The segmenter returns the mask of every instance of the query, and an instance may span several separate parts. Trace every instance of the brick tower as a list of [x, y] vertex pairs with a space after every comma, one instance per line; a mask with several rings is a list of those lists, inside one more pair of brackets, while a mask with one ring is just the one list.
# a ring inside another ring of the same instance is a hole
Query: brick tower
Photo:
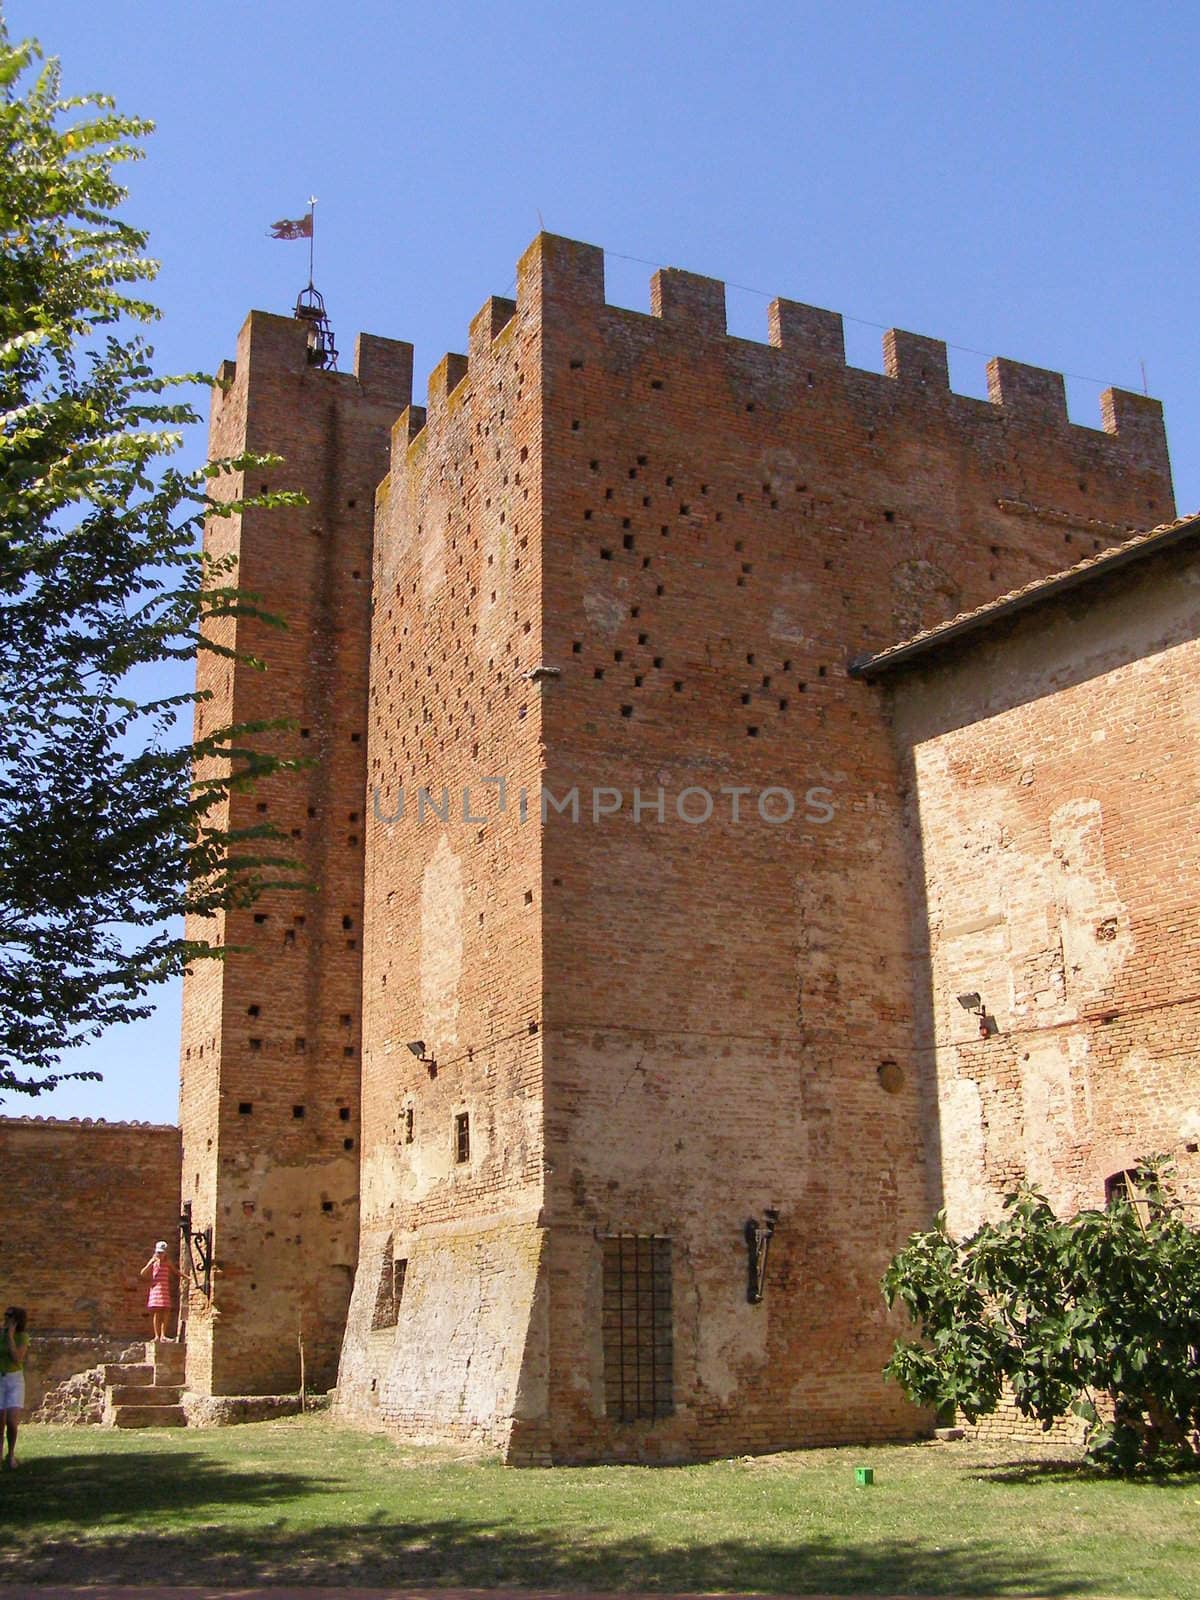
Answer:
[[543, 234], [519, 262], [516, 301], [490, 299], [471, 323], [467, 355], [447, 355], [431, 375], [426, 409], [409, 405], [409, 347], [362, 339], [354, 378], [311, 369], [301, 325], [255, 314], [244, 329], [232, 385], [214, 399], [213, 450], [272, 449], [288, 459], [267, 481], [307, 489], [309, 509], [213, 524], [211, 548], [239, 553], [241, 583], [291, 624], [283, 636], [245, 623], [234, 642], [267, 661], [267, 672], [203, 661], [209, 720], [288, 716], [315, 764], [233, 804], [235, 824], [266, 814], [291, 835], [318, 889], [308, 902], [282, 894], [223, 920], [229, 960], [199, 965], [184, 998], [184, 1196], [216, 1231], [216, 1322], [193, 1300], [188, 1382], [217, 1393], [295, 1389], [298, 1333], [313, 1383], [331, 1382], [343, 1324], [337, 1405], [429, 1438], [486, 1440], [515, 1461], [679, 1458], [913, 1433], [921, 1420], [879, 1376], [894, 1333], [877, 1293], [883, 1265], [909, 1232], [927, 1222], [944, 1189], [936, 1094], [915, 1021], [923, 991], [904, 882], [914, 820], [881, 694], [846, 665], [1171, 515], [1173, 494], [1157, 403], [1109, 390], [1098, 430], [1068, 421], [1061, 376], [1008, 361], [990, 363], [988, 401], [951, 393], [944, 344], [902, 331], [885, 335], [883, 374], [846, 367], [839, 316], [783, 300], [770, 306], [767, 344], [727, 336], [722, 284], [672, 269], [655, 275], [650, 316], [606, 304], [600, 250]]
[[226, 960], [199, 962], [185, 981], [181, 1073], [184, 1202], [191, 1202], [194, 1228], [214, 1230], [213, 1302], [193, 1292], [189, 1309], [187, 1376], [190, 1389], [215, 1395], [295, 1391], [302, 1340], [309, 1384], [332, 1384], [357, 1247], [362, 885], [373, 490], [386, 465], [389, 428], [410, 397], [411, 346], [362, 335], [351, 374], [312, 365], [305, 322], [254, 311], [240, 332], [236, 363], [224, 363], [212, 403], [210, 454], [274, 453], [280, 464], [221, 486], [231, 497], [268, 488], [304, 490], [308, 506], [211, 520], [205, 549], [237, 558], [236, 581], [287, 624], [282, 630], [253, 619], [221, 622], [213, 630], [244, 659], [201, 655], [198, 683], [211, 697], [196, 709], [197, 732], [229, 724], [286, 721], [290, 726], [259, 739], [282, 755], [312, 761], [232, 798], [224, 820], [235, 829], [272, 821], [281, 831], [314, 891], [270, 894], [249, 909], [232, 910], [202, 931], [230, 947]]
[[915, 1047], [901, 783], [879, 694], [848, 676], [846, 663], [1172, 513], [1162, 416], [1155, 402], [1110, 390], [1101, 431], [1069, 423], [1059, 375], [993, 361], [987, 402], [951, 393], [944, 344], [900, 331], [886, 335], [882, 375], [846, 367], [840, 317], [786, 301], [771, 305], [767, 345], [726, 335], [723, 285], [679, 271], [657, 273], [648, 317], [605, 304], [600, 250], [542, 235], [519, 263], [516, 303], [492, 299], [471, 324], [468, 356], [448, 355], [396, 430], [376, 523], [365, 922], [361, 1249], [339, 1380], [339, 1406], [430, 1436], [490, 1440], [514, 1460], [661, 1459], [912, 1433], [919, 1419], [879, 1374], [894, 1335], [877, 1293], [883, 1265], [940, 1194], [938, 1123]]

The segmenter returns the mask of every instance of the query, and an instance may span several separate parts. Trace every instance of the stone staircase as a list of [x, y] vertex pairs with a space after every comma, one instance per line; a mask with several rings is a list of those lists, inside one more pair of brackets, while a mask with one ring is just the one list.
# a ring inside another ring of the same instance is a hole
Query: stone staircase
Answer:
[[119, 1428], [180, 1427], [188, 1425], [182, 1402], [185, 1354], [183, 1344], [166, 1341], [148, 1341], [145, 1347], [145, 1360], [140, 1362], [124, 1362], [105, 1365], [105, 1425]]

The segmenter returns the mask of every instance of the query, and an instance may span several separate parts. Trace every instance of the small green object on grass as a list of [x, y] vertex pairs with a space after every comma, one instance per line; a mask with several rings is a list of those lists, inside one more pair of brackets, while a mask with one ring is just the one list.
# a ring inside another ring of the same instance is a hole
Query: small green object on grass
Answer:
[[855, 1468], [855, 1480], [856, 1486], [865, 1487], [874, 1485], [874, 1469], [869, 1467], [864, 1467], [860, 1466]]

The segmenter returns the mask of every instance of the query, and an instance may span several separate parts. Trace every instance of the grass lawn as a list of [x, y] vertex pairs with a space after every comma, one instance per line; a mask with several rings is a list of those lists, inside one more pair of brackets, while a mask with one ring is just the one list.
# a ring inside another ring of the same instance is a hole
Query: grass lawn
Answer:
[[[983, 1596], [1144, 1596], [1151, 1600], [1200, 1597], [1200, 1479], [1193, 1475], [1160, 1482], [1121, 1483], [1018, 1450], [1003, 1452], [967, 1445], [822, 1450], [688, 1467], [520, 1470], [413, 1449], [386, 1437], [342, 1430], [320, 1416], [216, 1430], [127, 1432], [31, 1426], [22, 1431], [22, 1466], [0, 1478], [0, 1583], [335, 1584], [803, 1592]], [[860, 1463], [875, 1468], [875, 1488], [855, 1488], [853, 1468]]]

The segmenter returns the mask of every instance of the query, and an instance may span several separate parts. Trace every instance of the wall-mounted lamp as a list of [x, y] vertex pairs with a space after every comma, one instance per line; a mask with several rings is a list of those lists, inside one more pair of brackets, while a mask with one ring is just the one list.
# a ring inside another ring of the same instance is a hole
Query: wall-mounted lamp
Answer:
[[427, 1067], [431, 1079], [437, 1076], [437, 1063], [434, 1058], [426, 1056], [425, 1052], [426, 1048], [424, 1040], [415, 1040], [407, 1043], [408, 1050], [423, 1064]]
[[989, 1016], [978, 992], [970, 992], [956, 996], [958, 1002], [965, 1010], [977, 1014], [979, 1019], [979, 1034], [981, 1038], [989, 1038], [994, 1031], [998, 1031], [993, 1020]]

